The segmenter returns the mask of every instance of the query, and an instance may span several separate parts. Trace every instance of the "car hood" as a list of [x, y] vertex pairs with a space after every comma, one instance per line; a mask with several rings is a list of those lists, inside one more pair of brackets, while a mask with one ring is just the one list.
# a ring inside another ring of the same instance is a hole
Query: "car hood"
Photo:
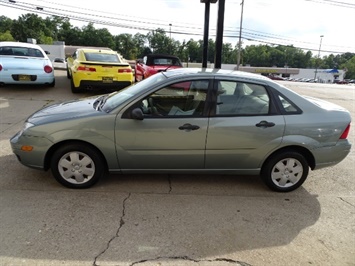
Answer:
[[86, 98], [68, 101], [62, 102], [63, 103], [54, 104], [47, 106], [31, 115], [26, 121], [36, 125], [54, 122], [64, 120], [80, 118], [90, 116], [94, 116], [99, 115], [104, 112], [96, 110], [93, 106], [94, 102], [99, 97], [89, 97], [91, 98]]

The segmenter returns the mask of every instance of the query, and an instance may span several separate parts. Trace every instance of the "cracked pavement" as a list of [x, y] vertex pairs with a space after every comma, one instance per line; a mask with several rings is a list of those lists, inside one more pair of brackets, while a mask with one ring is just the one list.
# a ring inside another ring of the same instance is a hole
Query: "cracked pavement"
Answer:
[[[355, 265], [355, 161], [354, 150], [340, 165], [312, 172], [302, 188], [290, 193], [276, 193], [269, 191], [257, 177], [206, 175], [111, 175], [99, 182], [95, 187], [85, 190], [72, 190], [60, 186], [49, 173], [30, 169], [19, 164], [10, 149], [9, 138], [20, 129], [24, 120], [29, 114], [51, 101], [57, 101], [78, 97], [71, 94], [69, 84], [64, 71], [59, 71], [56, 88], [34, 88], [0, 87], [0, 237], [0, 265], [109, 266], [145, 266], [152, 265], [176, 266], [197, 265], [201, 266], [316, 265]], [[355, 118], [355, 90], [353, 86], [287, 83], [298, 92], [330, 100], [347, 108]], [[354, 129], [350, 130], [350, 141], [354, 143]]]

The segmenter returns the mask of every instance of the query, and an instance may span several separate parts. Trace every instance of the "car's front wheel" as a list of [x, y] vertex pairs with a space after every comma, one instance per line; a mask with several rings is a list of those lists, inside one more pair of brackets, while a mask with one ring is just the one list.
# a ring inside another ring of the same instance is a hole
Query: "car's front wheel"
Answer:
[[278, 192], [287, 192], [295, 190], [303, 184], [307, 177], [309, 172], [309, 166], [307, 161], [303, 155], [297, 152], [293, 151], [286, 151], [284, 152], [275, 154], [268, 159], [264, 164], [261, 171], [261, 176], [266, 185], [271, 189]]
[[54, 153], [51, 162], [51, 170], [53, 175], [58, 182], [63, 185], [70, 188], [87, 188], [93, 186], [106, 172], [105, 164], [102, 158], [94, 148], [80, 143], [74, 143], [65, 145], [57, 149]]

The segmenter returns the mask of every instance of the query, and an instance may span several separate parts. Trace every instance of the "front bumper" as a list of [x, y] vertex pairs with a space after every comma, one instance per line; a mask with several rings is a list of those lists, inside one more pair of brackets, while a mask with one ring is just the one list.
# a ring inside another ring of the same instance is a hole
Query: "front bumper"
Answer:
[[[46, 154], [49, 148], [54, 144], [47, 139], [42, 137], [38, 137], [28, 136], [22, 135], [22, 132], [20, 131], [10, 139], [10, 142], [13, 153], [15, 154], [21, 164], [32, 168], [46, 170], [45, 163], [45, 158]], [[25, 151], [20, 148], [25, 145], [30, 145], [33, 147], [32, 151]]]

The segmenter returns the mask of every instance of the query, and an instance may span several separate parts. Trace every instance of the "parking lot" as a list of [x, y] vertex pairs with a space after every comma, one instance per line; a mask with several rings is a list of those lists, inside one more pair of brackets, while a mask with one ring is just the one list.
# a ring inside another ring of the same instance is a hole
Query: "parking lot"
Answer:
[[[269, 190], [257, 176], [187, 175], [110, 175], [88, 190], [73, 190], [63, 187], [56, 182], [50, 173], [33, 170], [21, 165], [11, 151], [9, 140], [22, 126], [25, 119], [36, 110], [50, 103], [90, 96], [95, 93], [72, 94], [65, 70], [56, 70], [56, 84], [55, 88], [6, 86], [0, 88], [0, 237], [0, 265], [118, 265], [122, 266], [135, 265], [214, 265], [253, 265], [355, 265], [355, 158], [354, 147], [346, 159], [336, 166], [312, 172], [302, 187], [291, 193], [276, 193]], [[347, 108], [355, 119], [355, 86], [347, 85], [302, 83], [279, 81], [297, 92], [327, 100]], [[353, 122], [349, 137], [350, 141], [355, 145], [355, 127]]]

